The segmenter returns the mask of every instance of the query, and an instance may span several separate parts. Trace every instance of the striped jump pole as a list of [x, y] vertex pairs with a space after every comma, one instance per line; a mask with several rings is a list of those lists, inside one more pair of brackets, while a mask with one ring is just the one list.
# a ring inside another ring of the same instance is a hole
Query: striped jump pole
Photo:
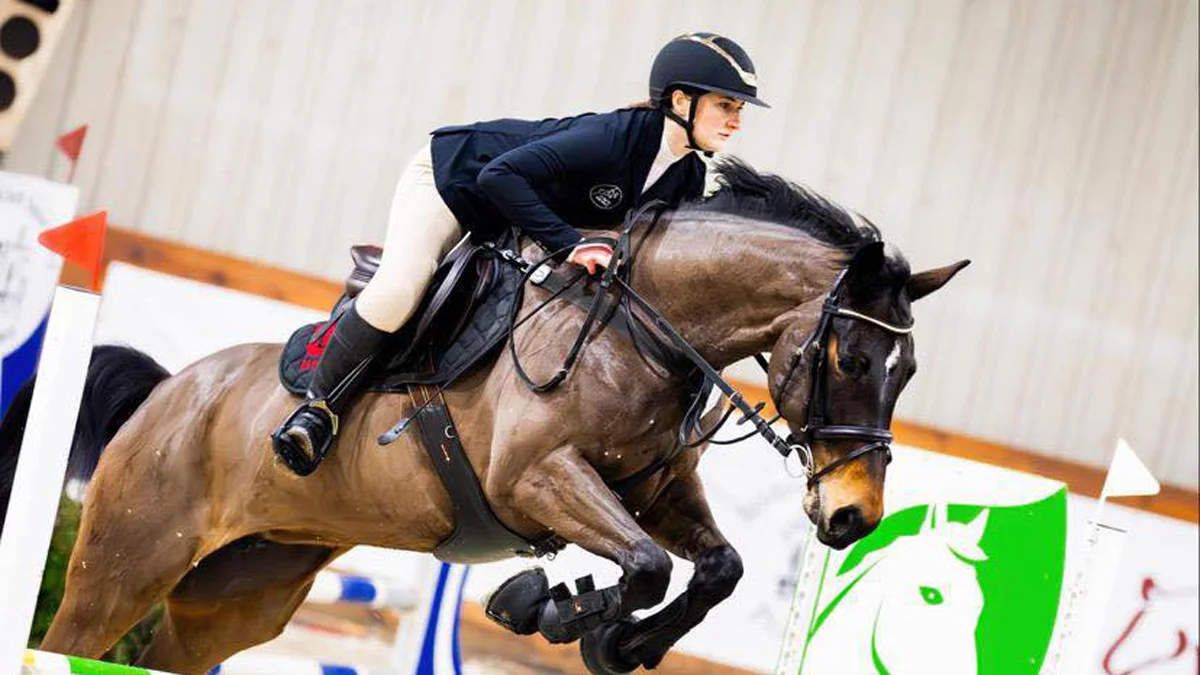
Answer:
[[431, 560], [430, 564], [422, 566], [422, 573], [417, 581], [424, 593], [420, 605], [412, 612], [413, 620], [402, 621], [393, 650], [392, 666], [399, 675], [461, 675], [463, 671], [460, 644], [461, 607], [469, 566], [460, 564], [436, 563]]
[[321, 571], [317, 575], [313, 585], [305, 601], [308, 604], [349, 604], [377, 608], [388, 608], [403, 612], [416, 608], [420, 603], [420, 595], [424, 589], [418, 589], [410, 585], [396, 583], [391, 580], [325, 571]]
[[[169, 673], [136, 667], [125, 666], [87, 659], [34, 650], [26, 650], [20, 671], [22, 675], [173, 675]], [[281, 673], [286, 671], [276, 671]]]

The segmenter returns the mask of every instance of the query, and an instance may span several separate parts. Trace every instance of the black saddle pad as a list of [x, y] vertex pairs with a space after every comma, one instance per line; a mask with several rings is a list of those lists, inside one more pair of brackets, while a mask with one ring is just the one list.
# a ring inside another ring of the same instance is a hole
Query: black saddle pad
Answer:
[[[412, 326], [408, 325], [399, 330], [376, 359], [375, 372], [367, 386], [368, 390], [388, 392], [404, 390], [410, 384], [440, 385], [458, 378], [468, 370], [490, 359], [507, 336], [508, 320], [514, 304], [518, 301], [521, 273], [514, 266], [497, 260], [495, 278], [484, 298], [476, 303], [472, 312], [452, 339], [446, 339], [445, 330], [431, 330], [421, 344], [410, 350]], [[349, 299], [344, 295], [336, 305], [329, 320], [302, 326], [293, 333], [283, 351], [279, 369], [282, 385], [292, 393], [304, 394], [321, 355]], [[458, 323], [460, 314], [450, 310], [442, 321]], [[413, 317], [421, 317], [420, 309]]]

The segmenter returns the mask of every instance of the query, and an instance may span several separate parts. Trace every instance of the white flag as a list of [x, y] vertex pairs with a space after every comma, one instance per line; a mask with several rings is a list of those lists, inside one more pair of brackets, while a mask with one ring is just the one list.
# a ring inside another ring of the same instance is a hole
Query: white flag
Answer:
[[1161, 488], [1159, 483], [1141, 461], [1129, 445], [1124, 439], [1118, 439], [1116, 450], [1101, 493], [1101, 499], [1112, 497], [1150, 495], [1158, 494]]

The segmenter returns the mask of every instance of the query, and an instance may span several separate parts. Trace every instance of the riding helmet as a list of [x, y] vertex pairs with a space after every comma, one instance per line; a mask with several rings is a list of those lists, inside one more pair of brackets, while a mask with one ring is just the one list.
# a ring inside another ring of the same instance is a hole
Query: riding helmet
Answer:
[[671, 40], [658, 52], [651, 70], [649, 88], [650, 99], [661, 104], [673, 88], [682, 88], [723, 94], [758, 106], [770, 107], [757, 97], [757, 78], [753, 62], [743, 48], [728, 38], [709, 32], [696, 32], [682, 35]]

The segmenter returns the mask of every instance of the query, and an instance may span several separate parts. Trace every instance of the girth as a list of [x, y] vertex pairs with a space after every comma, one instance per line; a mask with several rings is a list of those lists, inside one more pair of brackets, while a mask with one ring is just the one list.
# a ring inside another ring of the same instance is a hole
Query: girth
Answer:
[[421, 444], [427, 452], [437, 474], [448, 493], [454, 510], [455, 529], [450, 536], [439, 544], [432, 553], [441, 561], [462, 563], [479, 563], [496, 561], [513, 556], [531, 557], [544, 555], [561, 549], [565, 543], [553, 535], [536, 541], [530, 541], [512, 531], [500, 521], [490, 507], [474, 470], [459, 439], [459, 435], [440, 392], [423, 385], [410, 385], [409, 392], [418, 409], [414, 418], [420, 432]]

